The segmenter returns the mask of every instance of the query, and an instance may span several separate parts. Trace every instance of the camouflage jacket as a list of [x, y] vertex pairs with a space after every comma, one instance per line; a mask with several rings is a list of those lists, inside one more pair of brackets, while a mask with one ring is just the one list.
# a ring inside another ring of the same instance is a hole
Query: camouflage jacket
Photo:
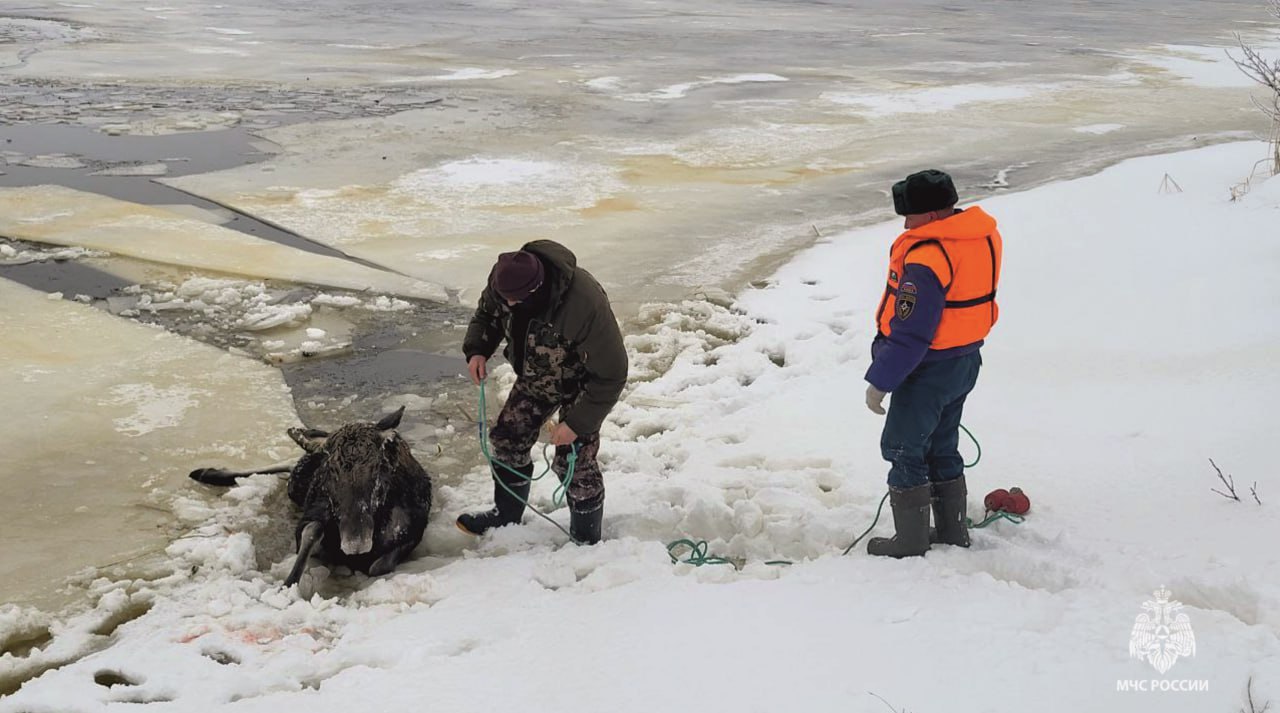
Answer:
[[551, 240], [537, 240], [524, 245], [521, 249], [537, 255], [547, 269], [550, 288], [546, 310], [531, 316], [524, 334], [513, 335], [512, 310], [491, 286], [485, 285], [462, 346], [467, 359], [477, 355], [491, 357], [504, 338], [508, 344], [503, 356], [512, 359], [512, 344], [523, 343], [524, 350], [518, 350], [512, 366], [517, 369], [518, 384], [536, 397], [561, 405], [561, 420], [580, 435], [595, 433], [618, 399], [627, 379], [628, 362], [619, 327], [603, 287], [585, 270], [577, 266], [573, 252]]

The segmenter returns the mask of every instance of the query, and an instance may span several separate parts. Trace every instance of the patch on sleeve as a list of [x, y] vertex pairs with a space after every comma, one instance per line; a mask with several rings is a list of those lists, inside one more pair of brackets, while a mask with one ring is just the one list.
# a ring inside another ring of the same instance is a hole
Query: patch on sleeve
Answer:
[[913, 314], [918, 292], [917, 287], [911, 282], [906, 282], [899, 286], [896, 303], [896, 313], [899, 320], [905, 321]]

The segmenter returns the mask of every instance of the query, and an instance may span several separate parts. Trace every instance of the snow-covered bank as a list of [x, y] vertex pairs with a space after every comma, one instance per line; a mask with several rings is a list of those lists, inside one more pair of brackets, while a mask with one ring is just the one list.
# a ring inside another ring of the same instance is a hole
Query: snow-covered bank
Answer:
[[[634, 361], [632, 388], [606, 427], [606, 542], [593, 548], [562, 547], [563, 535], [535, 519], [475, 543], [452, 529], [453, 514], [486, 502], [490, 487], [480, 468], [464, 487], [445, 487], [420, 556], [389, 578], [330, 580], [339, 597], [301, 601], [277, 588], [287, 561], [266, 574], [255, 570], [252, 538], [238, 526], [278, 484], [265, 476], [227, 496], [222, 513], [190, 507], [187, 515], [210, 523], [170, 548], [178, 574], [149, 583], [101, 584], [107, 607], [126, 607], [130, 590], [154, 603], [145, 614], [115, 629], [110, 647], [37, 679], [0, 704], [2, 712], [113, 710], [150, 700], [156, 710], [309, 711], [463, 709], [550, 711], [873, 711], [891, 707], [916, 711], [1234, 710], [1251, 675], [1258, 700], [1280, 699], [1280, 519], [1280, 487], [1270, 455], [1268, 407], [1280, 397], [1280, 340], [1277, 219], [1280, 179], [1261, 184], [1239, 204], [1228, 193], [1265, 149], [1248, 142], [1127, 162], [1097, 175], [984, 202], [1007, 239], [1000, 322], [984, 353], [986, 365], [965, 420], [986, 447], [982, 462], [969, 474], [975, 502], [990, 488], [1021, 485], [1034, 502], [1030, 520], [977, 531], [971, 551], [939, 548], [923, 559], [899, 562], [838, 553], [870, 522], [885, 485], [877, 419], [862, 407], [862, 377], [893, 223], [839, 235], [805, 252], [730, 309], [698, 302], [653, 310], [649, 332], [628, 338]], [[1163, 584], [1185, 605], [1196, 636], [1196, 652], [1163, 675], [1128, 655], [1130, 632], [1144, 602]], [[670, 566], [663, 544], [682, 535], [708, 539], [714, 552], [748, 560], [744, 568]], [[1205, 691], [1117, 692], [1117, 680], [1208, 681]], [[56, 628], [51, 648], [94, 643], [95, 618]], [[1218, 498], [1209, 456], [1235, 475], [1244, 503]], [[790, 568], [762, 564], [772, 556], [797, 560]], [[1159, 191], [1167, 173], [1183, 192]], [[534, 498], [545, 505], [552, 487], [543, 483]], [[21, 613], [0, 611], [0, 623], [19, 621]], [[1261, 507], [1246, 493], [1255, 479]]]

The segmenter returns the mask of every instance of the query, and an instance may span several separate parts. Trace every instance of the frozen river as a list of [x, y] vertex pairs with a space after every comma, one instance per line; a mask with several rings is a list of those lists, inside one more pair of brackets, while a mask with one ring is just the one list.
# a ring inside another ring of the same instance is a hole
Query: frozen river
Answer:
[[[11, 13], [66, 21], [29, 28], [10, 48], [9, 76], [184, 85], [281, 84], [309, 91], [356, 87], [367, 95], [417, 86], [447, 99], [439, 105], [386, 118], [303, 124], [263, 133], [285, 149], [267, 170], [254, 166], [173, 182], [365, 257], [456, 289], [475, 286], [494, 251], [535, 236], [553, 236], [573, 246], [624, 303], [681, 296], [699, 286], [737, 284], [820, 231], [885, 213], [885, 185], [904, 171], [928, 164], [952, 169], [969, 197], [1085, 171], [1125, 156], [1260, 126], [1242, 93], [1247, 84], [1216, 47], [1230, 45], [1232, 31], [1255, 32], [1266, 15], [1257, 2], [1087, 3], [1005, 2], [698, 2], [447, 3], [429, 2], [139, 2], [16, 4]], [[240, 121], [290, 109], [286, 102], [228, 113]], [[359, 114], [359, 109], [334, 103], [335, 114]], [[216, 98], [202, 108], [219, 123]]]
[[[366, 283], [385, 296], [447, 295], [461, 311], [475, 296], [495, 253], [539, 236], [562, 240], [606, 284], [623, 320], [641, 329], [641, 304], [690, 298], [710, 288], [739, 290], [821, 235], [889, 215], [887, 187], [905, 172], [933, 165], [952, 171], [966, 200], [1087, 172], [1125, 157], [1253, 134], [1264, 126], [1248, 99], [1249, 84], [1225, 58], [1234, 31], [1259, 40], [1270, 30], [1260, 2], [938, 2], [882, 0], [871, 2], [401, 2], [128, 0], [9, 3], [0, 8], [0, 110], [9, 123], [67, 123], [105, 134], [150, 135], [238, 128], [270, 141], [271, 158], [220, 162], [211, 174], [165, 170], [160, 157], [148, 164], [156, 180], [293, 232], [360, 263], [305, 263], [282, 252], [213, 252], [220, 235], [181, 221], [211, 221], [41, 189], [2, 194], [9, 236], [91, 247], [93, 268], [147, 294], [241, 305], [230, 328], [280, 316], [251, 309], [301, 298], [257, 287], [256, 279], [341, 287]], [[199, 349], [176, 340], [157, 352], [124, 309], [72, 317], [67, 302], [24, 296], [22, 313], [6, 309], [5, 330], [33, 333], [72, 321], [81, 332], [58, 332], [73, 361], [38, 341], [0, 344], [0, 362], [11, 367], [4, 399], [30, 399], [48, 427], [66, 429], [98, 454], [68, 456], [62, 441], [44, 441], [0, 465], [0, 516], [6, 545], [33, 537], [35, 557], [7, 556], [0, 572], [0, 601], [36, 602], [58, 577], [152, 547], [169, 535], [169, 516], [148, 519], [196, 460], [220, 455], [249, 463], [288, 453], [279, 438], [290, 417], [273, 372], [226, 368], [222, 346], [259, 356], [387, 334], [387, 316], [416, 309], [393, 300], [359, 305], [330, 296], [251, 336]], [[450, 353], [459, 338], [449, 315], [419, 309], [402, 356]], [[4, 144], [5, 159], [57, 184], [76, 153], [18, 143]], [[183, 446], [180, 429], [217, 423], [228, 403], [271, 414], [251, 427], [204, 431], [205, 446]], [[417, 444], [451, 437], [443, 413], [460, 414], [439, 400], [418, 415]], [[382, 405], [407, 390], [373, 380], [352, 384], [361, 405]], [[79, 489], [94, 473], [121, 477], [88, 505]], [[330, 404], [352, 405], [344, 393], [321, 393], [302, 416], [311, 421]], [[475, 464], [445, 455], [427, 466], [455, 479]], [[85, 380], [111, 353], [136, 355], [118, 370]], [[102, 417], [71, 423], [63, 412], [88, 404]], [[24, 494], [33, 478], [49, 483], [36, 508]], [[100, 532], [107, 542], [79, 550], [66, 544]], [[110, 246], [97, 227], [114, 220]], [[170, 381], [169, 369], [203, 378]]]

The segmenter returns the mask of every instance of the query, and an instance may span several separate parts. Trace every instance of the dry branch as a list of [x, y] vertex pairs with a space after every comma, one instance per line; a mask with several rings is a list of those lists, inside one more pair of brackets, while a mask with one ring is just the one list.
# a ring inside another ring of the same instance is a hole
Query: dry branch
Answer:
[[1225, 475], [1212, 459], [1209, 459], [1211, 464], [1217, 473], [1218, 478], [1226, 487], [1228, 492], [1223, 492], [1215, 488], [1211, 488], [1212, 492], [1216, 493], [1226, 498], [1240, 502], [1240, 498], [1235, 491], [1233, 477], [1229, 475]]
[[1271, 706], [1271, 701], [1266, 702], [1260, 710], [1253, 698], [1252, 686], [1253, 678], [1251, 675], [1247, 681], [1246, 693], [1248, 708], [1241, 708], [1241, 713], [1267, 713]]

